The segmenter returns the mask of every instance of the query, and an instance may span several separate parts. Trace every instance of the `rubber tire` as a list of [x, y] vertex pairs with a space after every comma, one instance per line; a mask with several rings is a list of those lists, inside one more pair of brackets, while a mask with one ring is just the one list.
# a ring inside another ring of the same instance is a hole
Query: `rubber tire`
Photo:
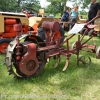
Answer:
[[[38, 34], [44, 41], [46, 37], [45, 36], [45, 32], [41, 26], [38, 30]], [[60, 42], [61, 44], [64, 40], [64, 36], [63, 38], [64, 35], [65, 33], [63, 28], [61, 24], [60, 27], [59, 31], [61, 35], [61, 37], [63, 37], [61, 40]]]
[[[83, 35], [86, 29], [87, 28], [83, 28], [79, 33], [82, 35]], [[88, 35], [88, 33], [85, 33], [85, 35]]]
[[96, 58], [100, 59], [100, 46], [99, 46], [96, 51]]
[[45, 32], [42, 27], [39, 27], [38, 32], [39, 37], [40, 36], [42, 40], [45, 40], [46, 36], [45, 38]]
[[62, 38], [60, 42], [61, 44], [64, 40], [64, 35], [65, 33], [63, 28], [61, 24], [60, 27], [59, 31], [61, 35]]
[[8, 43], [8, 44], [12, 41], [9, 39], [5, 38], [1, 38], [0, 40], [0, 44], [3, 43]]
[[4, 43], [8, 43], [8, 44], [12, 41], [9, 39], [5, 38], [1, 38], [0, 40], [0, 44]]
[[89, 37], [90, 36], [93, 34], [94, 30], [95, 29], [91, 29], [88, 33]]

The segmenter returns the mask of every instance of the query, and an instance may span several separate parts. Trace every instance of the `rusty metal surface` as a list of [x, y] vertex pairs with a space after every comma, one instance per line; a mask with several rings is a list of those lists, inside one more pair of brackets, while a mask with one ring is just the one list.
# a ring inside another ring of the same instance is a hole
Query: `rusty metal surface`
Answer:
[[62, 71], [65, 71], [67, 68], [69, 64], [69, 59], [67, 57], [66, 61], [65, 66], [64, 66]]
[[[90, 36], [89, 38], [84, 41], [81, 41], [84, 39], [85, 33], [82, 36], [78, 35], [78, 40], [73, 44], [71, 50], [69, 47], [69, 40], [73, 38], [72, 37], [76, 36], [74, 35], [76, 34], [72, 34], [68, 37], [60, 44], [59, 42], [54, 44], [51, 43], [48, 47], [47, 43], [51, 41], [45, 41], [45, 45], [39, 45], [41, 42], [44, 43], [44, 41], [37, 41], [38, 38], [39, 40], [41, 39], [37, 37], [37, 38], [32, 37], [32, 35], [28, 34], [23, 35], [19, 37], [19, 41], [20, 40], [26, 37], [26, 41], [31, 41], [25, 44], [21, 44], [22, 46], [22, 53], [24, 53], [20, 56], [21, 58], [18, 62], [18, 63], [15, 60], [17, 54], [16, 53], [17, 48], [14, 52], [14, 48], [21, 45], [17, 45], [17, 41], [16, 40], [17, 38], [13, 40], [10, 44], [7, 49], [6, 60], [6, 64], [10, 73], [15, 75], [15, 74], [12, 69], [12, 61], [16, 62], [15, 65], [17, 72], [19, 75], [24, 77], [33, 76], [35, 74], [39, 74], [43, 70], [48, 58], [57, 56], [57, 62], [56, 62], [54, 67], [56, 68], [59, 64], [60, 60], [60, 56], [62, 55], [66, 57], [66, 60], [65, 65], [62, 70], [62, 71], [66, 71], [69, 65], [69, 60], [72, 54], [76, 54], [77, 56], [77, 60], [78, 62], [82, 62], [83, 64], [88, 65], [92, 62], [91, 61], [90, 57], [87, 57], [87, 60], [85, 56], [79, 57], [79, 53], [83, 48], [87, 47], [91, 50], [94, 50], [96, 46], [96, 45], [93, 46], [85, 43], [89, 42], [88, 41], [92, 39], [94, 35]], [[59, 25], [55, 22], [43, 22], [42, 26], [45, 30], [49, 30], [52, 29], [52, 31], [58, 31], [59, 27]], [[99, 49], [97, 51], [97, 55], [99, 58], [100, 54], [100, 46]], [[66, 48], [63, 48], [62, 45], [65, 44], [66, 46]], [[15, 57], [13, 57], [13, 61], [12, 58], [12, 56], [15, 52]], [[88, 27], [87, 27], [85, 32], [87, 32], [88, 31]], [[19, 51], [21, 52], [21, 48]], [[26, 47], [26, 50], [25, 48], [23, 47]], [[24, 50], [24, 48], [25, 49], [25, 53]], [[95, 53], [94, 51], [93, 53]], [[51, 38], [52, 40], [52, 37]]]
[[[19, 68], [22, 73], [28, 76], [31, 76], [32, 75], [37, 71], [38, 67], [38, 61], [36, 57], [36, 45], [33, 43], [31, 43], [27, 45], [27, 49], [28, 47], [27, 52], [26, 54], [25, 52], [25, 54], [22, 58], [19, 63]], [[34, 51], [34, 52], [33, 53], [33, 51]]]
[[81, 64], [85, 65], [83, 66], [85, 67], [89, 67], [91, 64], [91, 58], [88, 56], [81, 56], [77, 58], [77, 62], [78, 60], [77, 64], [80, 68], [82, 65]]
[[57, 60], [54, 66], [55, 69], [59, 64], [60, 62], [60, 55], [57, 55]]
[[[14, 38], [13, 41], [11, 41], [6, 50], [5, 64], [6, 64], [9, 74], [13, 74], [15, 78], [16, 76], [17, 78], [17, 76], [12, 67], [12, 56], [14, 53], [14, 49], [17, 44], [16, 38]], [[31, 36], [33, 34], [22, 34], [24, 35], [20, 35], [19, 40], [21, 40], [28, 36]]]
[[22, 25], [20, 24], [15, 24], [13, 27], [15, 32], [21, 32], [22, 30]]
[[[14, 40], [10, 42], [10, 43], [7, 48], [6, 53], [6, 55], [5, 62], [7, 66], [11, 65], [12, 62], [11, 62], [13, 51], [14, 53], [14, 49], [17, 43], [16, 38], [14, 38]], [[20, 40], [30, 35], [31, 34], [24, 34], [19, 37]]]
[[53, 29], [51, 30], [55, 32], [58, 31], [59, 31], [60, 28], [60, 24], [57, 22], [44, 21], [42, 24], [42, 28], [43, 26], [44, 30], [48, 30]]

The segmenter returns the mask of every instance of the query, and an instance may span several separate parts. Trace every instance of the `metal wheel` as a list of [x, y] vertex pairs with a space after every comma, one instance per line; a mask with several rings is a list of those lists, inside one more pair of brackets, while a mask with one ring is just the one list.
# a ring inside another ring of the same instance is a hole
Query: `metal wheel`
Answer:
[[[9, 74], [9, 75], [11, 74], [15, 76], [13, 77], [20, 79], [18, 78], [25, 79], [26, 79], [34, 76], [36, 73], [41, 72], [41, 69], [42, 71], [45, 65], [46, 60], [44, 57], [44, 60], [42, 55], [46, 54], [45, 53], [45, 51], [43, 54], [39, 52], [35, 51], [38, 49], [37, 46], [40, 47], [45, 46], [45, 44], [43, 40], [40, 37], [36, 36], [32, 35], [34, 34], [23, 34], [19, 39], [20, 41], [24, 39], [24, 42], [20, 42], [19, 47], [20, 47], [19, 51], [20, 49], [20, 55], [17, 55], [17, 43], [16, 38], [12, 41], [10, 43], [7, 48], [6, 53], [5, 63], [7, 67]], [[41, 42], [39, 43], [43, 42], [43, 44], [39, 44], [37, 45], [36, 46], [37, 42]], [[22, 59], [17, 60], [19, 59], [16, 60], [16, 57], [20, 57]], [[41, 64], [43, 60], [44, 61], [45, 59], [44, 65], [43, 63], [41, 67], [41, 65], [40, 62]], [[39, 57], [37, 56], [39, 55]], [[14, 64], [14, 68], [13, 66]], [[37, 54], [38, 52], [38, 55]], [[33, 56], [34, 55], [36, 56]]]
[[[91, 58], [86, 56], [81, 56], [78, 58], [78, 63], [77, 64], [80, 68], [80, 66], [89, 67], [91, 64]], [[82, 66], [82, 64], [83, 64], [83, 65]]]
[[46, 64], [46, 61], [48, 60], [46, 60], [42, 61], [40, 64], [39, 62], [38, 68], [35, 74], [39, 74], [43, 71]]
[[96, 56], [99, 60], [100, 58], [100, 46], [99, 46], [96, 51]]
[[20, 55], [21, 59], [18, 61], [16, 61], [17, 54], [16, 56], [17, 52], [16, 54], [16, 48], [15, 46], [14, 52], [13, 56], [12, 54], [13, 64], [16, 70], [15, 74], [19, 77], [22, 78], [27, 79], [25, 78], [29, 78], [33, 76], [34, 76], [34, 75], [38, 68], [38, 62], [37, 58], [32, 56], [32, 51], [30, 50], [28, 51], [24, 45], [25, 45], [25, 44], [29, 46], [29, 45], [32, 46], [33, 45], [34, 46], [33, 49], [35, 46], [35, 44], [25, 41], [28, 43], [22, 42], [24, 43], [20, 45], [21, 51], [20, 49], [21, 54]]

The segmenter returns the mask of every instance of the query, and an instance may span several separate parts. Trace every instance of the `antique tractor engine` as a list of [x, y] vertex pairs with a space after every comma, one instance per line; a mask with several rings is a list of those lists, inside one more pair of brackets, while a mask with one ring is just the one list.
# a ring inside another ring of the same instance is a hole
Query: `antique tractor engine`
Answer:
[[16, 33], [13, 29], [13, 25], [15, 24], [19, 24], [19, 23], [23, 25], [22, 30], [23, 28], [23, 33], [26, 34], [27, 33], [29, 24], [27, 16], [24, 14], [18, 13], [4, 12], [0, 12], [0, 20], [1, 24], [0, 25], [0, 53], [5, 53], [5, 50], [12, 39], [16, 37]]
[[[59, 24], [58, 22], [54, 22], [44, 21], [42, 24], [42, 26], [38, 32], [37, 35], [35, 35], [29, 31], [28, 34], [19, 35], [22, 29], [22, 25], [18, 24], [15, 24], [14, 27], [14, 31], [16, 31], [17, 35], [17, 37], [11, 42], [10, 43], [6, 51], [6, 57], [5, 62], [8, 69], [9, 74], [13, 74], [16, 77], [23, 78], [27, 78], [39, 73], [43, 70], [48, 58], [55, 55], [58, 55], [54, 52], [57, 51], [57, 47], [63, 40], [62, 36], [64, 36], [64, 33], [61, 32], [61, 30], [64, 32], [62, 28]], [[15, 65], [14, 66], [14, 67], [11, 66]], [[15, 67], [16, 71], [14, 69]]]

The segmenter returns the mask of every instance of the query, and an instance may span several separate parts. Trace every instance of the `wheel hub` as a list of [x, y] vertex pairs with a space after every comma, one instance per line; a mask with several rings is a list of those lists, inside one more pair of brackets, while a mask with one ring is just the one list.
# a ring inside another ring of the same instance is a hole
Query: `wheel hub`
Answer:
[[35, 66], [36, 66], [36, 62], [33, 60], [31, 60], [27, 62], [26, 67], [28, 71], [30, 71], [34, 70]]

